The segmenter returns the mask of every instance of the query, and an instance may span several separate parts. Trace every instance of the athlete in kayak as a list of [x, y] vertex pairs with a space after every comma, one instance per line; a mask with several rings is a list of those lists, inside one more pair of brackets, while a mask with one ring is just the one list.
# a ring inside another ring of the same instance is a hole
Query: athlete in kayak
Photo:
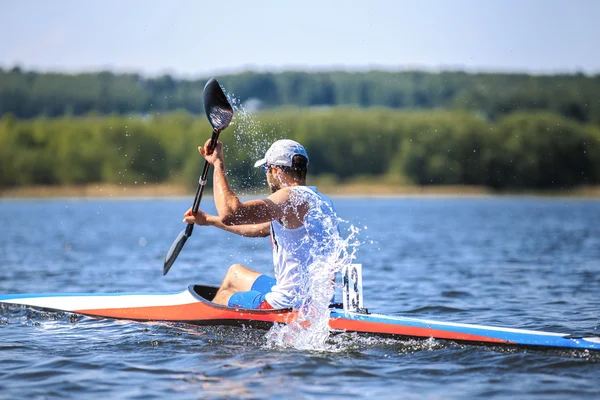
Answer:
[[[218, 304], [251, 309], [275, 309], [296, 307], [306, 300], [309, 286], [315, 283], [311, 273], [317, 263], [334, 263], [337, 256], [335, 243], [339, 243], [338, 219], [331, 200], [317, 191], [315, 187], [306, 186], [306, 176], [309, 159], [303, 145], [288, 139], [274, 142], [262, 159], [257, 161], [254, 166], [263, 168], [272, 194], [265, 199], [241, 202], [228, 184], [223, 158], [223, 144], [218, 142], [213, 153], [208, 152], [209, 140], [199, 151], [209, 163], [214, 166], [213, 185], [214, 197], [218, 215], [210, 215], [200, 211], [194, 216], [190, 208], [184, 215], [184, 222], [216, 227], [246, 237], [266, 237], [270, 235], [273, 248], [274, 278], [250, 269], [240, 264], [235, 264], [230, 267], [213, 301]], [[325, 283], [329, 282], [330, 277], [324, 277]]]

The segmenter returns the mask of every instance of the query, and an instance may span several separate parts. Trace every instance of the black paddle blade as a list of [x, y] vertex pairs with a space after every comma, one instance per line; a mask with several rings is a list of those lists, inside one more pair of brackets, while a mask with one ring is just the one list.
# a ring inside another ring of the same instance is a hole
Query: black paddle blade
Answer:
[[169, 271], [171, 267], [177, 258], [180, 252], [184, 246], [189, 236], [187, 234], [186, 230], [182, 230], [170, 248], [165, 259], [163, 270], [163, 276], [165, 276]]
[[215, 78], [211, 78], [206, 84], [204, 89], [203, 98], [206, 115], [214, 130], [219, 132], [226, 128], [231, 122], [233, 115], [233, 109], [222, 89], [220, 85]]

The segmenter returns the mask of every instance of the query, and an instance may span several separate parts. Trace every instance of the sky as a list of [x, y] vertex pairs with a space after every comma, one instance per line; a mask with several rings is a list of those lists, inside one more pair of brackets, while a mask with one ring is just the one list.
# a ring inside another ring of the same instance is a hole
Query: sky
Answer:
[[16, 65], [28, 70], [73, 72], [106, 70], [135, 72], [150, 76], [167, 73], [183, 77], [198, 77], [210, 74], [246, 71], [317, 70], [404, 70], [408, 69], [546, 73], [567, 72], [600, 73], [600, 0], [420, 0], [408, 1], [361, 0], [246, 1], [140, 0], [0, 0], [0, 66], [7, 69]]

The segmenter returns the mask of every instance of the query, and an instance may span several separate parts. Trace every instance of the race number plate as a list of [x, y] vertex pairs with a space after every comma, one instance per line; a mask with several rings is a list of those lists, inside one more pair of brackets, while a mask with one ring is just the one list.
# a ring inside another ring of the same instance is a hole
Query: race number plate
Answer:
[[342, 290], [343, 298], [343, 308], [345, 312], [363, 312], [364, 310], [363, 306], [362, 283], [362, 264], [348, 264], [343, 267], [342, 272], [342, 276], [343, 286]]

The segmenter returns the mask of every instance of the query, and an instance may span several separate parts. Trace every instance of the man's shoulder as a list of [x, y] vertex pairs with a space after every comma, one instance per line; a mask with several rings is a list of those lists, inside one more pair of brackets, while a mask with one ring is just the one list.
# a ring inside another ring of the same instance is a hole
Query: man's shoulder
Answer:
[[290, 186], [281, 188], [269, 196], [270, 199], [289, 199], [295, 196], [300, 196], [306, 199], [315, 198], [329, 199], [329, 197], [319, 192], [315, 186], [299, 185], [295, 186]]
[[278, 190], [271, 194], [268, 198], [268, 200], [272, 201], [277, 204], [280, 204], [290, 199], [292, 191], [289, 187], [285, 187]]

